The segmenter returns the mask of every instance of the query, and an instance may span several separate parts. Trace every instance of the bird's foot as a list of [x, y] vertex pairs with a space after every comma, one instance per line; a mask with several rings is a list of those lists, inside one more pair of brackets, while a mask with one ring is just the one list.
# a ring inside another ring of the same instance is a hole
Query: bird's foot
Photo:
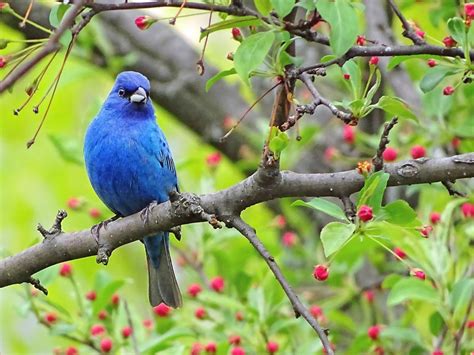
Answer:
[[107, 244], [101, 241], [100, 234], [100, 230], [102, 227], [106, 229], [108, 224], [116, 220], [122, 216], [117, 214], [109, 219], [102, 221], [95, 225], [91, 227], [91, 233], [93, 237], [98, 245], [98, 250], [96, 260], [97, 263], [102, 263], [103, 265], [107, 265], [109, 257], [111, 254], [111, 250], [107, 246]]
[[141, 211], [140, 212], [140, 217], [142, 221], [143, 221], [145, 225], [150, 223], [149, 222], [150, 215], [151, 213], [153, 208], [157, 206], [159, 204], [157, 201], [153, 201]]
[[181, 233], [181, 226], [177, 226], [170, 228], [169, 232], [173, 233], [175, 237], [178, 241], [180, 241], [182, 236]]
[[51, 239], [52, 239], [62, 233], [62, 225], [61, 227], [62, 222], [67, 216], [67, 212], [63, 210], [59, 210], [56, 216], [55, 221], [52, 226], [49, 230], [47, 230], [40, 224], [38, 224], [37, 229], [40, 232], [44, 239], [44, 241]]

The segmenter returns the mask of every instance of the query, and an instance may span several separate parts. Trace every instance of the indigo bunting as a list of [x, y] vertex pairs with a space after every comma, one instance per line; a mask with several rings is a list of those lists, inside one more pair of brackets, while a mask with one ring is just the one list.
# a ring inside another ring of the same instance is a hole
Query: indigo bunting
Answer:
[[[111, 91], [98, 114], [90, 124], [85, 137], [84, 148], [85, 164], [90, 181], [96, 193], [109, 209], [119, 216], [126, 216], [139, 212], [155, 201], [159, 203], [169, 200], [169, 194], [178, 190], [176, 172], [171, 152], [164, 135], [156, 121], [154, 110], [149, 96], [150, 88], [149, 80], [143, 75], [137, 72], [127, 71], [118, 75]], [[176, 308], [183, 304], [170, 257], [168, 232], [161, 232], [156, 235], [143, 238], [147, 257], [149, 284], [149, 298], [151, 305], [155, 306], [162, 302]]]

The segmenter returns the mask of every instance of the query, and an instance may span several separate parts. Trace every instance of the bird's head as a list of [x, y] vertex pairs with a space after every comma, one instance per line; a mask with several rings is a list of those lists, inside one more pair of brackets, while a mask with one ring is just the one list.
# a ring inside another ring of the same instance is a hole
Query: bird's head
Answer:
[[115, 83], [107, 99], [107, 106], [123, 111], [138, 112], [143, 112], [153, 110], [150, 98], [150, 82], [145, 76], [140, 73], [131, 71], [127, 71], [119, 74], [116, 79]]

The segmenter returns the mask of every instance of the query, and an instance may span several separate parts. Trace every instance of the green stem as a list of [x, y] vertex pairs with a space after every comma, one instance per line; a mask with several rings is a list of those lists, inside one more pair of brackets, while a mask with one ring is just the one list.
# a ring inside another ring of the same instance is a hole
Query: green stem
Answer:
[[361, 99], [366, 97], [373, 75], [377, 67], [370, 65], [370, 70], [369, 77], [366, 84], [363, 94], [361, 98]]
[[85, 314], [84, 307], [82, 300], [82, 297], [77, 283], [74, 277], [71, 275], [69, 278], [73, 286], [74, 291], [77, 301], [80, 311], [80, 315], [82, 316]]
[[372, 237], [364, 234], [366, 236], [370, 239], [378, 244], [386, 250], [391, 254], [395, 256], [398, 260], [404, 264], [410, 269], [411, 269], [411, 267], [405, 260], [400, 257], [384, 244], [375, 238]]
[[[49, 34], [52, 34], [52, 31], [30, 20], [26, 19], [27, 20], [25, 22], [40, 30], [45, 32]], [[22, 16], [13, 11], [9, 12], [14, 15], [14, 16], [23, 21], [25, 18]]]

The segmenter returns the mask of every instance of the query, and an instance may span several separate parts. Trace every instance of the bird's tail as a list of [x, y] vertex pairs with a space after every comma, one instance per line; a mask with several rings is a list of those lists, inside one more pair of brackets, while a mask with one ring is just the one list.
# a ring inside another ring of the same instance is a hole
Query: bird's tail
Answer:
[[156, 236], [144, 238], [145, 245], [147, 253], [147, 258], [149, 282], [149, 300], [152, 306], [156, 306], [162, 302], [171, 307], [176, 308], [182, 306], [182, 299], [178, 284], [174, 272], [170, 255], [169, 244], [169, 238], [168, 233], [162, 232]]

